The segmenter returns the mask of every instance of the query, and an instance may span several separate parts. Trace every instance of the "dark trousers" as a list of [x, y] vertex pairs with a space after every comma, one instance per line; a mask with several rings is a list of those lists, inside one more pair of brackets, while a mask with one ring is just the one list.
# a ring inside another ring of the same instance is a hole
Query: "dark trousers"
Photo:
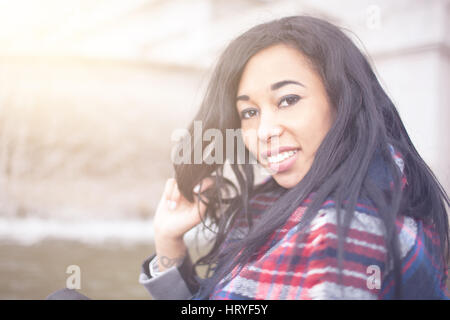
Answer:
[[91, 299], [84, 295], [73, 289], [69, 289], [65, 288], [54, 292], [47, 296], [46, 300], [91, 300]]

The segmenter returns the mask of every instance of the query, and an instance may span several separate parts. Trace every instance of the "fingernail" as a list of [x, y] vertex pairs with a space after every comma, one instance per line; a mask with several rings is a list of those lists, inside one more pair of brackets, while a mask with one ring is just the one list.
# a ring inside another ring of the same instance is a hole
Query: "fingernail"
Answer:
[[169, 200], [168, 206], [170, 210], [174, 210], [176, 208], [177, 204], [175, 201], [171, 201]]
[[194, 187], [193, 191], [196, 193], [198, 193], [200, 190], [200, 184], [198, 184]]

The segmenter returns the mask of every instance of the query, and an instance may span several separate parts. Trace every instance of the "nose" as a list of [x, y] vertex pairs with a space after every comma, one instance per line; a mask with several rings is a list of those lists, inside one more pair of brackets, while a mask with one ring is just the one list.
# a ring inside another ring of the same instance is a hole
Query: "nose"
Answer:
[[257, 133], [258, 139], [263, 142], [267, 143], [269, 139], [276, 138], [277, 138], [281, 135], [282, 131], [282, 127], [276, 122], [276, 118], [275, 115], [268, 113], [261, 115]]

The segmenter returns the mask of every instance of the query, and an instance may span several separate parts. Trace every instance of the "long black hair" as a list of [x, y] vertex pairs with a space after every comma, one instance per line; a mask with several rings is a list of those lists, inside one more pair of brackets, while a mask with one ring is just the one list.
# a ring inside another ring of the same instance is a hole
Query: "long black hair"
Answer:
[[[200, 139], [192, 141], [190, 152], [191, 163], [175, 164], [175, 176], [181, 193], [189, 200], [193, 199], [192, 188], [205, 177], [213, 177], [215, 184], [202, 195], [202, 201], [208, 204], [206, 214], [216, 234], [213, 246], [207, 254], [197, 261], [196, 266], [205, 265], [209, 266], [207, 276], [196, 297], [207, 299], [218, 283], [228, 275], [234, 267], [241, 266], [250, 261], [273, 232], [283, 224], [291, 214], [311, 192], [316, 192], [300, 223], [303, 231], [315, 216], [325, 199], [332, 196], [335, 201], [338, 215], [338, 262], [341, 270], [345, 235], [351, 222], [357, 201], [362, 197], [370, 199], [377, 209], [385, 227], [385, 237], [389, 259], [393, 262], [396, 298], [401, 297], [401, 265], [398, 239], [395, 228], [395, 222], [399, 214], [422, 219], [427, 222], [433, 224], [439, 234], [443, 257], [448, 258], [449, 248], [449, 227], [445, 203], [449, 204], [448, 196], [430, 169], [418, 153], [409, 137], [394, 105], [382, 88], [367, 59], [343, 31], [329, 22], [309, 16], [291, 16], [258, 25], [252, 28], [231, 42], [220, 57], [213, 73], [203, 101], [198, 112], [189, 127], [189, 140], [194, 136], [194, 121], [201, 121], [203, 129], [219, 129], [225, 137], [225, 129], [240, 129], [240, 120], [234, 103], [241, 75], [246, 64], [253, 55], [265, 48], [282, 43], [296, 48], [308, 59], [315, 70], [321, 77], [330, 101], [337, 114], [335, 121], [317, 151], [311, 168], [298, 184], [282, 193], [280, 197], [265, 213], [260, 221], [254, 226], [248, 207], [249, 200], [254, 193], [267, 185], [255, 187], [254, 165], [247, 163], [239, 164], [236, 158], [237, 151], [228, 159], [238, 185], [224, 176], [224, 163], [193, 164], [193, 155], [196, 147], [203, 151], [210, 144]], [[393, 180], [392, 192], [387, 192], [378, 186], [368, 173], [368, 168], [375, 155], [381, 155]], [[241, 240], [225, 248], [220, 247], [238, 213], [246, 217], [250, 226], [248, 234]], [[402, 189], [401, 174], [389, 150], [389, 144], [402, 154], [407, 185]], [[251, 159], [246, 149], [245, 159]], [[225, 148], [223, 144], [215, 146]]]

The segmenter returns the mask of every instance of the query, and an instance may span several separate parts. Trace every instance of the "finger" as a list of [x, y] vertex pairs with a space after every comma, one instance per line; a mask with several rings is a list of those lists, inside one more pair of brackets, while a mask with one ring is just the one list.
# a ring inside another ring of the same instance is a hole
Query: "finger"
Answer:
[[195, 186], [193, 190], [194, 194], [197, 194], [204, 191], [210, 187], [214, 184], [214, 180], [211, 178], [204, 178], [200, 183]]
[[214, 184], [214, 180], [211, 178], [204, 178], [199, 184], [194, 187], [194, 194], [195, 206], [200, 208], [201, 214], [203, 214], [203, 212], [206, 208], [206, 204], [204, 204], [204, 202], [208, 202], [207, 198], [202, 196], [202, 200], [200, 200], [200, 196], [199, 194], [203, 192], [209, 188]]
[[178, 202], [180, 199], [181, 192], [180, 194], [180, 192], [177, 184], [175, 180], [172, 193], [172, 200]]
[[[206, 204], [198, 198], [200, 197], [198, 196], [195, 197], [195, 202], [193, 207], [192, 214], [196, 217], [194, 218], [197, 222], [197, 223], [204, 219], [207, 207], [207, 204]], [[202, 198], [203, 200], [207, 202], [207, 201], [203, 196]]]
[[180, 192], [177, 184], [176, 181], [175, 181], [172, 192], [172, 196], [171, 199], [172, 203], [170, 205], [171, 209], [175, 209], [175, 208], [178, 204], [180, 200], [181, 194]]
[[171, 200], [174, 184], [174, 180], [176, 179], [170, 178], [166, 180], [165, 187], [163, 195], [163, 198], [166, 200]]
[[211, 178], [205, 178], [195, 188], [198, 192], [194, 194], [195, 205], [194, 212], [197, 216], [197, 219], [204, 218], [204, 215], [206, 211], [207, 206], [204, 202], [208, 203], [208, 199], [207, 198], [202, 196], [202, 200], [200, 200], [200, 195], [197, 193], [200, 193], [206, 190], [211, 187], [214, 183], [214, 180]]

